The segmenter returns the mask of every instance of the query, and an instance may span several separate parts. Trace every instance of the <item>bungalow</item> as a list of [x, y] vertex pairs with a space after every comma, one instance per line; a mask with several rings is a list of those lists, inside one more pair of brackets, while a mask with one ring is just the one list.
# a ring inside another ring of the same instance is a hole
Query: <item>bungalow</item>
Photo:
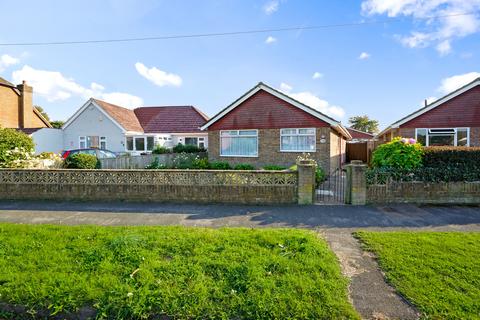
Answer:
[[140, 107], [132, 110], [99, 100], [91, 98], [63, 125], [64, 139], [64, 150], [90, 147], [106, 149], [119, 153], [128, 153], [137, 154], [151, 151], [157, 145], [168, 147], [172, 147], [180, 143], [207, 148], [208, 142], [207, 134], [199, 129], [208, 120], [207, 116], [193, 106]]
[[378, 134], [377, 136], [379, 144], [389, 142], [394, 137], [399, 136], [410, 138], [414, 138], [424, 146], [480, 146], [480, 78], [479, 78], [416, 111], [394, 123]]
[[208, 121], [201, 129], [208, 131], [209, 151], [208, 155], [210, 161], [226, 161], [232, 164], [247, 163], [259, 167], [269, 165], [290, 166], [295, 163], [297, 157], [303, 153], [309, 153], [327, 172], [331, 172], [340, 167], [345, 160], [346, 140], [351, 138], [349, 132], [337, 121], [318, 111], [263, 83], [259, 83]]

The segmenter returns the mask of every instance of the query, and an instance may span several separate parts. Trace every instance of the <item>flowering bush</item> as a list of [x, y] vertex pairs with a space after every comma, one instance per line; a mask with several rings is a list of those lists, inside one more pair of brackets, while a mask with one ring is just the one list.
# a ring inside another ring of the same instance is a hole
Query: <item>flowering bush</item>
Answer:
[[411, 169], [419, 168], [422, 164], [423, 148], [415, 139], [411, 139], [396, 137], [391, 142], [380, 145], [373, 153], [371, 165], [375, 168], [388, 168]]
[[35, 155], [33, 151], [27, 151], [23, 148], [15, 148], [12, 150], [8, 150], [4, 151], [3, 158], [1, 158], [5, 161], [0, 162], [0, 167], [7, 168], [26, 168], [30, 169], [34, 168], [38, 169], [53, 168], [61, 168], [63, 164], [63, 161], [60, 155], [52, 153], [43, 153], [39, 155]]
[[31, 137], [24, 133], [14, 129], [6, 128], [0, 128], [0, 167], [6, 168], [11, 167], [13, 161], [18, 160], [25, 159], [27, 155], [26, 153], [30, 154], [34, 148], [34, 143]]

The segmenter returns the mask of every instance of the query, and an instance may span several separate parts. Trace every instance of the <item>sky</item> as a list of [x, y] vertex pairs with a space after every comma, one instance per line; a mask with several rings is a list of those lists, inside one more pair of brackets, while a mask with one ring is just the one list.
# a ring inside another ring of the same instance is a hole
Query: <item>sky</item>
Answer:
[[[346, 124], [351, 116], [366, 115], [379, 121], [382, 128], [422, 106], [425, 99], [432, 101], [480, 76], [480, 0], [268, 0], [187, 0], [181, 1], [137, 0], [25, 1], [20, 6], [13, 1], [5, 1], [1, 4], [0, 19], [4, 27], [0, 35], [0, 76], [16, 84], [24, 80], [34, 87], [34, 104], [41, 106], [55, 120], [66, 120], [92, 96], [126, 107], [173, 105], [195, 105], [211, 117], [261, 81], [290, 95]], [[4, 45], [15, 43], [116, 39], [229, 32], [312, 26], [330, 26], [326, 28], [265, 32], [261, 33], [130, 42], [32, 46]]]

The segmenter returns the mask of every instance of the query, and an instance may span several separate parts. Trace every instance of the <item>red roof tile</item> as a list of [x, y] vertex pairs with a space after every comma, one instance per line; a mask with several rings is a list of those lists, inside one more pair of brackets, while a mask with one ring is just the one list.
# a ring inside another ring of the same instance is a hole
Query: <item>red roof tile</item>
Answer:
[[139, 132], [143, 132], [143, 129], [136, 116], [133, 110], [125, 108], [109, 103], [97, 99], [93, 99], [97, 104], [126, 130], [129, 131]]
[[200, 128], [208, 120], [207, 116], [193, 106], [164, 106], [160, 107], [143, 107], [135, 109], [134, 112], [143, 128], [145, 133], [177, 133], [184, 132], [186, 133], [201, 132]]
[[350, 134], [352, 137], [352, 139], [373, 139], [375, 135], [367, 132], [365, 132], [348, 127], [347, 129]]

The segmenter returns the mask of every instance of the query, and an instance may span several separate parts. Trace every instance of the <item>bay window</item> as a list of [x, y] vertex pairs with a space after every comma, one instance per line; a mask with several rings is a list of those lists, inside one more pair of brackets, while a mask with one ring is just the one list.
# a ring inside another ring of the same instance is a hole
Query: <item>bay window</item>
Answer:
[[415, 128], [416, 136], [416, 140], [421, 144], [425, 146], [469, 146], [469, 128]]
[[229, 130], [227, 131], [220, 131], [220, 156], [254, 157], [258, 156], [258, 130]]
[[280, 129], [280, 152], [315, 152], [316, 148], [316, 132], [315, 128], [290, 128], [286, 129]]

